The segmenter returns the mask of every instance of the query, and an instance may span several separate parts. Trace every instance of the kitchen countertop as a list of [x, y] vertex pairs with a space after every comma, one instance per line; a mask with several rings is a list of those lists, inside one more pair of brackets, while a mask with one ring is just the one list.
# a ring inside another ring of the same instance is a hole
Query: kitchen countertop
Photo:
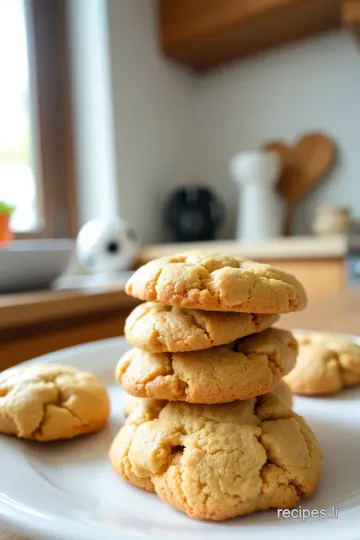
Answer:
[[305, 329], [353, 334], [360, 337], [360, 286], [350, 287], [341, 292], [318, 301], [309, 304], [305, 310], [300, 312], [282, 315], [280, 320], [277, 326], [288, 329]]
[[[0, 330], [23, 324], [39, 323], [53, 319], [68, 318], [79, 316], [90, 311], [97, 312], [109, 309], [132, 309], [139, 301], [126, 295], [124, 291], [109, 287], [101, 291], [51, 291], [32, 293], [26, 293], [0, 296]], [[306, 310], [301, 312], [283, 315], [278, 325], [285, 328], [301, 328], [325, 331], [352, 333], [360, 335], [360, 287], [346, 289], [340, 293], [309, 304]]]
[[123, 288], [112, 286], [107, 286], [100, 289], [61, 291], [54, 290], [0, 295], [0, 333], [4, 329], [27, 324], [35, 324], [66, 318], [70, 319], [74, 317], [81, 316], [90, 313], [100, 313], [100, 311], [122, 309], [127, 308], [132, 309], [139, 302], [125, 293]]
[[160, 244], [145, 246], [141, 249], [140, 260], [141, 263], [146, 262], [154, 258], [170, 255], [180, 252], [193, 249], [224, 252], [233, 255], [262, 260], [287, 259], [309, 259], [332, 258], [341, 258], [345, 257], [347, 250], [347, 238], [344, 234], [324, 237], [306, 236], [282, 237], [254, 243], [244, 243], [233, 240], [223, 240], [207, 242], [193, 243], [182, 243]]
[[[25, 325], [34, 324], [81, 316], [90, 313], [100, 313], [107, 310], [131, 309], [139, 302], [126, 295], [121, 285], [110, 285], [94, 289], [82, 290], [30, 292], [0, 295], [0, 333], [8, 328]], [[283, 259], [341, 259], [345, 257], [347, 241], [345, 236], [334, 236], [325, 238], [309, 237], [303, 237], [281, 238], [255, 244], [244, 244], [234, 241], [223, 241], [194, 244], [161, 244], [144, 247], [140, 255], [140, 264], [153, 258], [189, 249], [204, 249], [266, 260]]]

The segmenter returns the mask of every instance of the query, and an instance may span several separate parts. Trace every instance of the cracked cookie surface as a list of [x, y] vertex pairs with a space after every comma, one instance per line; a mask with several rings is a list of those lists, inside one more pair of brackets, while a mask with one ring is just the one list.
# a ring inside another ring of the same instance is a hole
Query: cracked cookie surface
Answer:
[[293, 403], [293, 398], [292, 391], [289, 385], [283, 380], [282, 380], [279, 385], [274, 388], [271, 392], [275, 396], [283, 403], [288, 407], [291, 408]]
[[289, 508], [295, 506], [302, 497], [311, 496], [319, 480], [322, 455], [316, 438], [303, 419], [294, 413], [271, 393], [256, 398], [219, 405], [194, 405], [176, 402], [162, 404], [155, 400], [144, 405], [135, 407], [112, 444], [109, 455], [112, 466], [122, 477], [137, 486], [157, 493], [160, 498], [177, 509], [199, 519], [220, 520], [271, 508]]
[[317, 395], [334, 393], [351, 386], [360, 385], [360, 347], [347, 337], [329, 333], [314, 333], [298, 335], [299, 353], [295, 367], [285, 379], [294, 393], [304, 395]]
[[69, 438], [88, 433], [101, 429], [105, 424], [109, 415], [110, 407], [109, 400], [105, 387], [94, 375], [79, 370], [75, 368], [57, 364], [32, 364], [12, 368], [0, 373], [0, 433], [14, 435], [23, 438], [41, 441], [46, 441]]
[[230, 312], [215, 312], [186, 309], [155, 302], [147, 302], [136, 307], [126, 319], [125, 328], [125, 336], [128, 342], [134, 346], [153, 353], [170, 352], [181, 352], [206, 349], [215, 346], [229, 343], [241, 337], [259, 332], [271, 326], [279, 319], [278, 315], [271, 314], [265, 315]]
[[124, 411], [125, 417], [129, 416], [137, 406], [143, 406], [147, 407], [152, 408], [156, 407], [157, 405], [162, 406], [168, 402], [165, 400], [157, 400], [154, 398], [141, 398], [130, 395], [126, 395], [124, 406]]
[[307, 304], [306, 294], [301, 284], [291, 275], [265, 264], [216, 253], [188, 252], [170, 257], [166, 257], [151, 261], [138, 269], [128, 281], [126, 285], [126, 293], [142, 300], [165, 302], [163, 303], [186, 308], [193, 308], [202, 310], [223, 311], [234, 311], [264, 314], [285, 313], [303, 309]]
[[[125, 417], [128, 417], [137, 406], [154, 407], [159, 406], [163, 406], [168, 402], [165, 400], [157, 400], [154, 398], [146, 398], [136, 397], [131, 395], [127, 395], [125, 401], [124, 409]], [[290, 407], [292, 406], [292, 392], [288, 384], [287, 385], [283, 380], [277, 387], [272, 390], [272, 394], [274, 395], [287, 406]]]
[[245, 399], [266, 393], [278, 385], [283, 377], [294, 367], [297, 353], [297, 343], [290, 332], [283, 330], [271, 328], [238, 340], [230, 344], [200, 351], [177, 353], [150, 353], [137, 349], [130, 350], [120, 360], [116, 369], [116, 378], [129, 394], [139, 397], [150, 397], [172, 401], [185, 401], [191, 403], [203, 403], [208, 404], [228, 402], [238, 399]]

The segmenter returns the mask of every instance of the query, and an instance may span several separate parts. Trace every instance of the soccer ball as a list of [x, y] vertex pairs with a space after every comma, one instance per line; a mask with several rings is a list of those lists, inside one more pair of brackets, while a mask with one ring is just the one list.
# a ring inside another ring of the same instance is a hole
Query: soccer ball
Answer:
[[90, 273], [96, 273], [107, 272], [114, 273], [124, 270], [129, 270], [135, 261], [138, 251], [138, 244], [134, 232], [130, 229], [126, 223], [119, 219], [115, 221], [107, 223], [100, 220], [93, 220], [86, 223], [81, 229], [78, 235], [76, 243], [76, 252], [78, 260]]

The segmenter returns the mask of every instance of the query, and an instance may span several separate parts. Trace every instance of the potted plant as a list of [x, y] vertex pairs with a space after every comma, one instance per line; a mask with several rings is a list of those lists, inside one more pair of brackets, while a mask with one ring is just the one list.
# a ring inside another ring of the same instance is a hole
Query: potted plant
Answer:
[[0, 246], [7, 244], [13, 239], [13, 234], [10, 229], [10, 218], [15, 208], [13, 205], [10, 205], [0, 200]]

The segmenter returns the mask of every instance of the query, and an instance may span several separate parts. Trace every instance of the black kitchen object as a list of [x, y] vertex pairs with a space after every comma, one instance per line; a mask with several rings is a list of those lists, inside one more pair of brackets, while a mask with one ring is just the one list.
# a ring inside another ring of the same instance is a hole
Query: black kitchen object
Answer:
[[354, 233], [348, 235], [347, 244], [348, 249], [347, 252], [347, 260], [346, 258], [347, 267], [348, 281], [350, 285], [356, 284], [360, 284], [360, 231], [354, 231]]
[[165, 216], [166, 224], [170, 227], [174, 234], [174, 238], [176, 242], [192, 242], [214, 240], [216, 232], [222, 224], [224, 219], [224, 208], [223, 204], [220, 200], [210, 189], [203, 187], [184, 187], [173, 192], [169, 198], [165, 206]]

